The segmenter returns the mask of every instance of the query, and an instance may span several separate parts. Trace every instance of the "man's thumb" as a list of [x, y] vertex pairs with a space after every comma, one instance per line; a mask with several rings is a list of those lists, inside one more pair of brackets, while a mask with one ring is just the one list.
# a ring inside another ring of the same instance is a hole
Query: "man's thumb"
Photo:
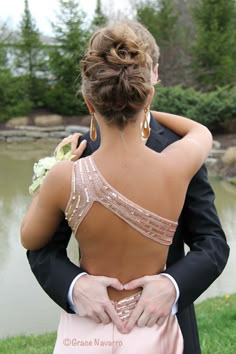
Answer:
[[124, 289], [126, 290], [130, 290], [135, 289], [139, 287], [143, 287], [144, 285], [144, 278], [142, 277], [137, 279], [136, 279], [129, 282], [124, 285]]
[[121, 284], [119, 280], [115, 278], [107, 278], [106, 286], [110, 286], [118, 290], [123, 290], [124, 288], [123, 289], [123, 284]]

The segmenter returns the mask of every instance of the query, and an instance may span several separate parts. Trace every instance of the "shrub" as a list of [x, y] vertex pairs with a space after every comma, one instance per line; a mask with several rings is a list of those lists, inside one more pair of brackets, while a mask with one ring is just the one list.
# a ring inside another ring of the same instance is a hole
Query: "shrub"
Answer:
[[[205, 125], [216, 132], [222, 129], [223, 123], [227, 121], [233, 121], [236, 117], [236, 87], [222, 87], [210, 93], [203, 93], [192, 88], [186, 89], [179, 86], [173, 87], [167, 87], [157, 86], [155, 96], [152, 103], [152, 110], [167, 112], [188, 117]], [[0, 72], [0, 120], [7, 120], [13, 117], [29, 114], [32, 109], [43, 108], [55, 113], [70, 116], [83, 114], [88, 112], [87, 108], [81, 95], [76, 96], [75, 88], [71, 87], [70, 91], [65, 87], [60, 84], [55, 83], [55, 85], [42, 79], [37, 79], [37, 102], [37, 106], [33, 105], [29, 98], [27, 87], [25, 84], [26, 77], [12, 77], [8, 71]]]
[[208, 93], [202, 93], [191, 88], [189, 89], [184, 89], [179, 86], [175, 87], [157, 87], [155, 96], [152, 105], [152, 109], [176, 114], [185, 116], [201, 123], [207, 126], [212, 130], [216, 131], [220, 129], [223, 122], [227, 120], [232, 120], [236, 118], [236, 88], [224, 87], [219, 88], [215, 91]]
[[45, 97], [45, 104], [48, 109], [53, 112], [60, 114], [69, 116], [78, 115], [86, 113], [87, 115], [88, 110], [86, 105], [81, 95], [77, 97], [75, 89], [71, 86], [70, 88], [62, 85], [62, 83], [58, 83], [48, 89], [47, 93]]
[[11, 75], [8, 71], [0, 72], [0, 98], [1, 96], [0, 105], [0, 121], [4, 121], [17, 116], [25, 115], [29, 114], [32, 109], [32, 104], [28, 97], [26, 92], [24, 83], [24, 79], [16, 77], [11, 76]]

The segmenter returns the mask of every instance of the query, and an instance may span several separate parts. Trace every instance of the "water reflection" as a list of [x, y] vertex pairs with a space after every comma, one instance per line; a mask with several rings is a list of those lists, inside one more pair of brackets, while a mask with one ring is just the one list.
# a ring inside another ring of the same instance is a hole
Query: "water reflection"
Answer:
[[[47, 296], [40, 288], [30, 270], [24, 251], [19, 242], [19, 229], [22, 218], [30, 201], [28, 193], [28, 187], [31, 181], [33, 163], [43, 156], [50, 155], [56, 144], [55, 140], [50, 142], [44, 142], [12, 144], [0, 144], [0, 239], [0, 282], [1, 286], [0, 299], [1, 314], [0, 319], [0, 337], [12, 335], [35, 333], [43, 333], [55, 330], [57, 326], [60, 310]], [[231, 248], [230, 259], [222, 276], [201, 296], [200, 300], [207, 297], [236, 292], [236, 284], [232, 280], [236, 263], [236, 240], [235, 236], [236, 228], [236, 188], [232, 188], [214, 178], [211, 182], [216, 194], [216, 206]], [[78, 257], [77, 245], [73, 239], [70, 244], [69, 253], [71, 258], [76, 261]]]
[[230, 256], [227, 264], [221, 276], [218, 278], [216, 280], [198, 300], [198, 303], [204, 299], [215, 296], [222, 296], [226, 294], [236, 293], [236, 285], [235, 281], [231, 281], [235, 278], [236, 254], [236, 217], [235, 219], [236, 211], [236, 188], [225, 182], [220, 181], [216, 178], [211, 178], [210, 181], [216, 196], [215, 202], [218, 213], [220, 219], [227, 238], [227, 240], [230, 246]]
[[55, 330], [57, 325], [59, 311], [57, 306], [46, 296], [40, 288], [31, 272], [23, 249], [19, 241], [19, 229], [22, 218], [30, 201], [28, 194], [28, 187], [30, 183], [32, 174], [32, 165], [40, 156], [47, 155], [52, 151], [52, 144], [40, 144], [44, 148], [40, 148], [38, 144], [22, 144], [16, 145], [0, 144], [0, 164], [1, 168], [0, 179], [0, 281], [1, 285], [0, 300], [1, 315], [0, 318], [0, 337], [25, 333], [40, 333]]

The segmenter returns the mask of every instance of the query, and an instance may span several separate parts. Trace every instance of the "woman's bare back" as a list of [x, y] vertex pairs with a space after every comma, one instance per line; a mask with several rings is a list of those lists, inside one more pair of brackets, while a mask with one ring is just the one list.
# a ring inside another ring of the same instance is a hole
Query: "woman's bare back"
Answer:
[[[176, 185], [177, 175], [172, 177], [168, 168], [168, 162], [163, 156], [146, 148], [143, 154], [134, 159], [125, 158], [112, 164], [102, 155], [96, 153], [91, 157], [80, 160], [76, 169], [79, 180], [75, 179], [72, 184], [72, 190], [75, 183], [84, 184], [84, 198], [76, 191], [73, 203], [73, 191], [67, 208], [67, 216], [74, 229], [81, 251], [81, 267], [93, 275], [103, 275], [118, 278], [122, 283], [126, 283], [133, 279], [146, 275], [159, 274], [165, 267], [169, 244], [171, 243], [176, 227], [176, 222], [180, 213], [184, 199], [187, 186], [182, 180]], [[97, 201], [95, 197], [90, 206], [88, 202], [92, 200], [90, 188], [91, 181], [99, 193], [98, 189], [104, 188], [102, 197], [107, 198], [108, 204], [104, 204], [102, 200]], [[112, 288], [108, 288], [109, 295], [114, 301], [130, 294], [125, 291], [125, 295]], [[124, 216], [116, 212], [116, 205], [123, 207], [119, 199], [124, 197], [127, 203], [131, 202], [127, 210], [123, 210]], [[82, 201], [81, 211], [84, 215], [75, 211], [74, 218], [70, 216]], [[133, 203], [135, 208], [140, 206], [140, 213], [136, 215], [136, 210], [132, 209]], [[132, 218], [138, 222], [134, 224], [128, 222]], [[159, 229], [150, 227], [154, 223]], [[138, 292], [136, 288], [129, 293]], [[98, 177], [99, 185], [94, 181]], [[141, 225], [140, 229], [136, 226], [139, 222]], [[109, 204], [110, 197], [114, 200]], [[82, 220], [75, 216], [81, 215]], [[168, 237], [166, 233], [169, 228]], [[105, 192], [109, 192], [107, 197]], [[146, 227], [151, 228], [146, 231]]]

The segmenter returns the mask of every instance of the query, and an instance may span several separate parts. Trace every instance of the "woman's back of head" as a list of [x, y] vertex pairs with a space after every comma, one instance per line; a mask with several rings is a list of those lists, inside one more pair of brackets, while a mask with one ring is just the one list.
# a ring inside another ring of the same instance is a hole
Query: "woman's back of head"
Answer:
[[95, 109], [105, 118], [107, 122], [113, 123], [122, 129], [130, 120], [135, 120], [135, 114], [143, 109], [152, 88], [152, 82], [151, 84], [153, 63], [150, 56], [147, 52], [147, 43], [140, 39], [128, 24], [122, 23], [116, 23], [100, 29], [94, 33], [90, 40], [87, 51], [81, 63], [82, 69], [82, 91], [84, 96], [91, 102]]
[[139, 22], [132, 20], [126, 19], [121, 21], [120, 22], [121, 25], [127, 25], [135, 32], [136, 36], [146, 44], [146, 51], [150, 56], [152, 60], [154, 68], [158, 63], [160, 55], [160, 51], [155, 39], [153, 36], [145, 26]]

